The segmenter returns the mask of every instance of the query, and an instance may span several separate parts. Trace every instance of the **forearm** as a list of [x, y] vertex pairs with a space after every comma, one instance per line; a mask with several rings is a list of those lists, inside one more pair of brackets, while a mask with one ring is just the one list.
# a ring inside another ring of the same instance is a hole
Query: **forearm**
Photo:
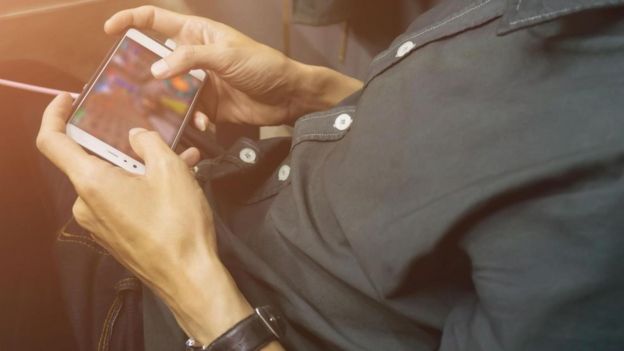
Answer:
[[293, 60], [291, 70], [298, 77], [294, 80], [294, 87], [289, 109], [289, 119], [287, 123], [293, 124], [300, 116], [317, 111], [325, 110], [334, 106], [344, 99], [362, 88], [363, 84], [361, 81], [325, 67], [308, 65]]
[[[187, 334], [203, 344], [209, 344], [223, 334], [237, 323], [252, 314], [255, 311], [239, 290], [230, 274], [216, 256], [207, 255], [199, 262], [192, 262], [187, 268], [175, 276], [168, 288], [159, 290], [159, 294], [172, 311], [178, 323]], [[284, 350], [278, 342], [273, 342], [262, 349], [268, 351]]]

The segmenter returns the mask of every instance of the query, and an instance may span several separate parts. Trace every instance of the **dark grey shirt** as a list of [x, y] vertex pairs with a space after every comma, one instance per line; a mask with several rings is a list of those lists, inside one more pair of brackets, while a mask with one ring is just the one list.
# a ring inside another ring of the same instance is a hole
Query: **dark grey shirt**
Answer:
[[624, 75], [624, 10], [616, 6], [624, 1], [580, 0], [458, 0], [442, 2], [420, 18], [372, 63], [364, 90], [334, 109], [302, 117], [296, 123], [292, 140], [239, 143], [227, 157], [203, 163], [204, 174], [215, 179], [206, 189], [215, 193], [218, 237], [222, 258], [252, 305], [271, 304], [290, 321], [284, 345], [289, 350], [624, 350]]
[[348, 19], [357, 1], [353, 0], [292, 0], [293, 20], [296, 23], [315, 25], [323, 25], [337, 23]]

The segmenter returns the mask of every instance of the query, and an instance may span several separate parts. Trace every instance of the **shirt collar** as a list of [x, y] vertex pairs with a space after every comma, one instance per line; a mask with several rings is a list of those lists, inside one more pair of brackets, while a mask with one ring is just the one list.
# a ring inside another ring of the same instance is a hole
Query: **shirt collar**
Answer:
[[590, 9], [610, 7], [616, 6], [624, 4], [624, 0], [507, 0], [506, 10], [503, 15], [498, 31], [499, 34], [504, 34], [529, 26], [539, 23], [551, 20], [567, 15]]

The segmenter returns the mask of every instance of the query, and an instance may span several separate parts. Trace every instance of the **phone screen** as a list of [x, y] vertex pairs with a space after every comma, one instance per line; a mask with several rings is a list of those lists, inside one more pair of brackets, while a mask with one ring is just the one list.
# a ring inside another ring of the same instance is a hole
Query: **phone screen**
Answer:
[[128, 130], [137, 127], [157, 131], [168, 145], [172, 145], [181, 127], [202, 82], [189, 73], [164, 80], [155, 79], [150, 70], [152, 64], [162, 58], [130, 38], [124, 37], [81, 103], [76, 109], [70, 123], [135, 159], [140, 159], [132, 150], [128, 138]]

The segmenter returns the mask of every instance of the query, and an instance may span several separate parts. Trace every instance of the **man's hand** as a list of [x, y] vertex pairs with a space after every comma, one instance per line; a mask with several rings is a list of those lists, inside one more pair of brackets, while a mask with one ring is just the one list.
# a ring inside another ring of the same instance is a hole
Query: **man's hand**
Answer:
[[77, 222], [92, 233], [95, 239], [121, 263], [134, 273], [169, 305], [182, 328], [203, 343], [210, 342], [253, 311], [218, 258], [211, 210], [200, 187], [188, 167], [197, 162], [199, 155], [196, 149], [187, 150], [181, 157], [175, 154], [155, 132], [135, 129], [129, 133], [131, 147], [144, 161], [146, 169], [145, 175], [132, 174], [86, 153], [78, 144], [65, 135], [65, 124], [71, 110], [71, 97], [64, 95], [56, 98], [45, 111], [37, 140], [37, 148], [70, 178], [79, 196], [72, 210]]
[[[309, 66], [293, 61], [274, 49], [254, 41], [237, 31], [223, 24], [204, 18], [179, 14], [151, 6], [143, 6], [138, 8], [121, 11], [110, 18], [105, 25], [105, 31], [110, 34], [119, 34], [129, 27], [154, 30], [174, 40], [178, 45], [171, 55], [155, 63], [152, 67], [153, 74], [158, 78], [166, 78], [193, 69], [207, 69], [209, 83], [204, 91], [208, 117], [216, 122], [228, 122], [257, 125], [274, 125], [290, 123], [303, 114], [329, 108], [362, 87], [362, 82], [325, 68]], [[202, 130], [206, 124], [205, 118], [200, 115], [195, 118], [195, 125]]]
[[[126, 264], [139, 275], [146, 276], [145, 270], [162, 270], [161, 264], [165, 266], [188, 256], [189, 246], [203, 250], [201, 254], [215, 255], [215, 245], [212, 230], [211, 212], [200, 188], [193, 177], [188, 164], [171, 150], [155, 132], [135, 129], [130, 132], [129, 140], [134, 150], [144, 161], [146, 168], [145, 176], [134, 175], [88, 154], [64, 133], [65, 123], [71, 109], [71, 99], [67, 96], [59, 96], [45, 110], [37, 142], [38, 149], [69, 177], [76, 189], [79, 197], [73, 208], [74, 214], [79, 223], [92, 232], [99, 241], [114, 254], [123, 257]], [[186, 158], [190, 164], [197, 161], [196, 149], [185, 153], [194, 155]], [[178, 242], [175, 253], [169, 245], [174, 234]], [[148, 259], [155, 252], [159, 253], [159, 260]]]

